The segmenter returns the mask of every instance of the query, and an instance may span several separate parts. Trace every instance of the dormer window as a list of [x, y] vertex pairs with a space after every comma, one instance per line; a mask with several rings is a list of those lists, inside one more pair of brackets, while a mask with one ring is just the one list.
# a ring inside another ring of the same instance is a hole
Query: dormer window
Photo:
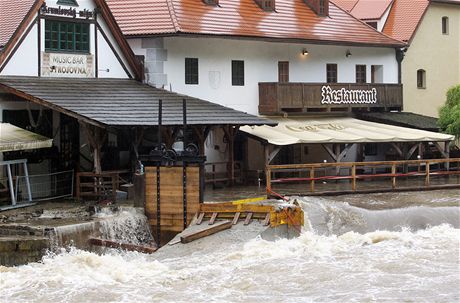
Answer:
[[204, 4], [205, 3], [207, 5], [211, 6], [215, 6], [219, 5], [219, 0], [202, 0]]
[[255, 0], [256, 2], [263, 10], [268, 11], [275, 11], [275, 0]]
[[56, 4], [59, 5], [73, 6], [77, 6], [77, 7], [79, 6], [76, 0], [58, 0]]
[[329, 14], [329, 0], [304, 0], [305, 3], [319, 16], [328, 16]]

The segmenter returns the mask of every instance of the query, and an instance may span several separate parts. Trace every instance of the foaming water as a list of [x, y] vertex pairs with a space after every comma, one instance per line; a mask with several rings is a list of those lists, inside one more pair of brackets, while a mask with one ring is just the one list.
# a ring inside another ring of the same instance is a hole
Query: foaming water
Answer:
[[448, 224], [458, 229], [460, 226], [460, 208], [456, 206], [430, 207], [428, 206], [414, 206], [403, 208], [376, 210], [370, 210], [349, 205], [348, 203], [341, 203], [325, 199], [313, 198], [297, 198], [301, 205], [305, 213], [305, 224], [307, 229], [322, 234], [332, 235], [333, 234], [342, 234], [351, 231], [363, 233], [379, 230], [397, 231], [406, 228], [413, 230], [418, 230], [442, 224]]
[[52, 239], [53, 245], [55, 249], [71, 245], [82, 248], [87, 248], [87, 244], [88, 238], [93, 237], [117, 241], [125, 243], [137, 244], [152, 244], [154, 241], [149, 228], [147, 220], [141, 209], [129, 208], [121, 208], [114, 212], [110, 208], [105, 208], [95, 215], [93, 220], [83, 223], [59, 226], [54, 228]]
[[422, 205], [399, 209], [377, 210], [365, 210], [345, 203], [327, 204], [325, 199], [302, 199], [302, 204], [307, 212], [307, 225], [299, 238], [290, 240], [266, 241], [255, 235], [263, 228], [255, 222], [246, 228], [240, 224], [229, 230], [186, 245], [167, 246], [154, 255], [113, 251], [100, 255], [76, 249], [64, 250], [59, 254], [46, 256], [42, 262], [14, 268], [0, 267], [0, 302], [375, 302], [458, 302], [460, 298], [460, 260], [460, 232], [458, 228], [458, 206], [429, 207]]

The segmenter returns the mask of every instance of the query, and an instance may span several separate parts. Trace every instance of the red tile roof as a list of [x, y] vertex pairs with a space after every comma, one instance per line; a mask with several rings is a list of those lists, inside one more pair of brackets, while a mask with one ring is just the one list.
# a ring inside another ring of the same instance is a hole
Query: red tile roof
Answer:
[[350, 13], [355, 17], [362, 20], [378, 19], [382, 18], [384, 14], [392, 3], [394, 0], [360, 0], [353, 8]]
[[4, 46], [10, 39], [19, 25], [31, 8], [35, 0], [0, 0], [0, 46]]
[[331, 1], [329, 17], [319, 17], [301, 0], [276, 0], [276, 12], [265, 12], [252, 0], [219, 0], [219, 6], [206, 5], [200, 0], [106, 0], [123, 32], [126, 36], [136, 36], [184, 33], [226, 36], [251, 37], [292, 40], [297, 40], [335, 44], [356, 44], [394, 46], [402, 46], [401, 42], [395, 40], [374, 30], [336, 6]]
[[402, 41], [409, 42], [412, 38], [429, 4], [429, 0], [395, 0], [383, 30], [384, 33], [394, 38]]
[[340, 7], [348, 12], [352, 12], [351, 11], [358, 2], [360, 0], [331, 0], [333, 3]]

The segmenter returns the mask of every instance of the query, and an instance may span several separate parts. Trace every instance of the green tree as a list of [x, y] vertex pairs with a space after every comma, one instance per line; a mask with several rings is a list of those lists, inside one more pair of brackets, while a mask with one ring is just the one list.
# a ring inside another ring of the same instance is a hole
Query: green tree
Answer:
[[438, 124], [443, 132], [456, 136], [456, 140], [460, 140], [460, 84], [455, 86], [448, 90], [447, 94], [447, 98], [446, 102], [444, 106], [440, 108]]

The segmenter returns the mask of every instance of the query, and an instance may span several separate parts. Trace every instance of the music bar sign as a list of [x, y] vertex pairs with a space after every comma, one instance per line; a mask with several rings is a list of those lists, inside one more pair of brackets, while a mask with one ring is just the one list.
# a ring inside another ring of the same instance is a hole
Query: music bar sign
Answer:
[[365, 90], [355, 89], [357, 90], [343, 88], [335, 90], [328, 86], [322, 86], [321, 91], [322, 98], [321, 103], [322, 104], [373, 104], [377, 103], [377, 92], [376, 88], [369, 89]]
[[42, 76], [49, 77], [61, 77], [84, 78], [88, 78], [93, 77], [93, 55], [75, 54], [47, 53], [43, 53], [42, 59]]

